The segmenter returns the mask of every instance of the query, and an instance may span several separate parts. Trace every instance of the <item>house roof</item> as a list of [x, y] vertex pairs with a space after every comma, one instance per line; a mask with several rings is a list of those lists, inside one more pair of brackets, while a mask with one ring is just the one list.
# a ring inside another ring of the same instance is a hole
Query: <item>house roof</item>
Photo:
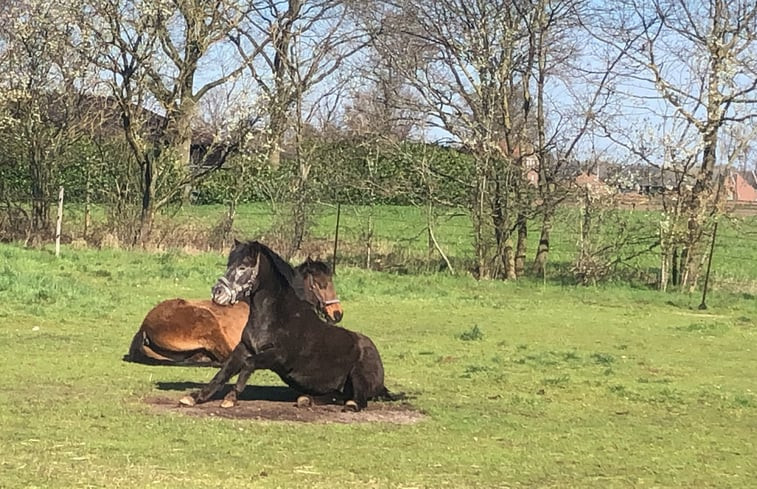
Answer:
[[575, 185], [587, 189], [590, 193], [599, 194], [606, 194], [611, 193], [612, 189], [595, 174], [585, 172], [578, 175], [574, 180]]

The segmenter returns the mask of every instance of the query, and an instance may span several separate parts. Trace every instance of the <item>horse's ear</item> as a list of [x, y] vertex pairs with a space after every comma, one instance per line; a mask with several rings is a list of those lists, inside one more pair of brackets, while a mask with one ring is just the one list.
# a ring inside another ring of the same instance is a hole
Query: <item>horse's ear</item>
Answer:
[[234, 239], [234, 247], [238, 246], [242, 243], [240, 241], [235, 238]]

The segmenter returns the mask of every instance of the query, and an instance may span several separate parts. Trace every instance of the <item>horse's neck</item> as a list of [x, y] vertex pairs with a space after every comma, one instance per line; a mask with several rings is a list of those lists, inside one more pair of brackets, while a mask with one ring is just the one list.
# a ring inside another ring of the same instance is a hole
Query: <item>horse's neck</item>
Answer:
[[250, 307], [260, 311], [271, 307], [271, 304], [275, 303], [277, 298], [281, 296], [282, 288], [279, 284], [268, 284], [264, 287], [259, 288], [249, 296]]
[[313, 304], [301, 299], [292, 288], [276, 282], [272, 282], [265, 287], [257, 290], [250, 297], [250, 302], [251, 314], [255, 314], [258, 319], [271, 318], [281, 315], [285, 317], [296, 313], [307, 315], [311, 314], [317, 318], [317, 313], [315, 312]]

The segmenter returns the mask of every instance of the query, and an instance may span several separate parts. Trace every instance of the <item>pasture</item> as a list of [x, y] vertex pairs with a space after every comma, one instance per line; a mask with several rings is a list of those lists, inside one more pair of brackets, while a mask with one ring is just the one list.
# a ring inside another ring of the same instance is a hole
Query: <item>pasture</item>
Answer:
[[[426, 415], [420, 423], [316, 423], [190, 416], [177, 409], [157, 410], [145, 401], [155, 397], [177, 399], [210, 379], [216, 369], [136, 365], [121, 360], [144, 314], [159, 301], [171, 297], [208, 298], [210, 286], [224, 268], [225, 257], [217, 253], [147, 252], [64, 248], [59, 260], [49, 251], [0, 244], [0, 488], [143, 487], [222, 488], [231, 487], [506, 488], [753, 487], [757, 472], [757, 383], [757, 299], [752, 288], [731, 286], [755, 278], [752, 261], [723, 264], [716, 286], [704, 311], [697, 311], [700, 295], [663, 294], [644, 288], [617, 284], [592, 287], [564, 286], [551, 281], [478, 282], [469, 277], [440, 274], [404, 275], [341, 267], [335, 280], [346, 313], [341, 325], [370, 335], [383, 355], [387, 388], [409, 394], [411, 404]], [[249, 386], [282, 386], [281, 381], [270, 372], [255, 372]], [[446, 235], [463, 247], [465, 235], [454, 237], [452, 228]], [[738, 240], [726, 252], [736, 254]], [[244, 229], [259, 229], [252, 220]]]

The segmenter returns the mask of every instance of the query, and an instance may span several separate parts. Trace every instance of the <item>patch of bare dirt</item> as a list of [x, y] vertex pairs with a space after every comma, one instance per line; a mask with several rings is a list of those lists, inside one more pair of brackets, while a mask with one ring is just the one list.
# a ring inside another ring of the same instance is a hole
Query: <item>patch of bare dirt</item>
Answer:
[[179, 399], [185, 394], [169, 397], [164, 396], [144, 398], [145, 402], [158, 412], [172, 412], [191, 416], [272, 421], [282, 421], [314, 423], [363, 423], [380, 422], [398, 424], [413, 424], [425, 419], [425, 415], [416, 409], [408, 401], [370, 401], [367, 408], [359, 412], [343, 412], [341, 403], [319, 401], [307, 408], [296, 406], [297, 392], [286, 388], [262, 387], [247, 387], [236, 406], [229, 408], [220, 408], [222, 396], [191, 407], [179, 404]]

